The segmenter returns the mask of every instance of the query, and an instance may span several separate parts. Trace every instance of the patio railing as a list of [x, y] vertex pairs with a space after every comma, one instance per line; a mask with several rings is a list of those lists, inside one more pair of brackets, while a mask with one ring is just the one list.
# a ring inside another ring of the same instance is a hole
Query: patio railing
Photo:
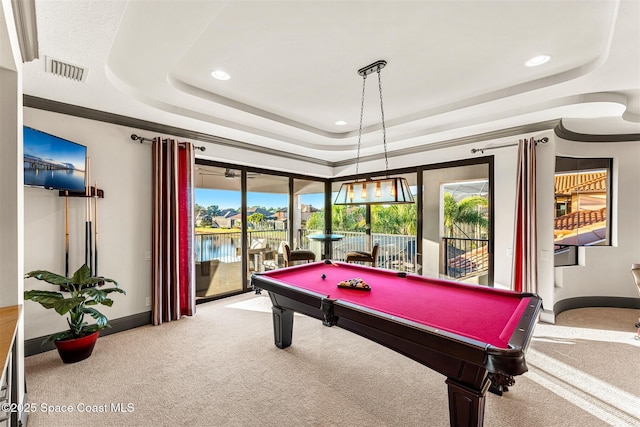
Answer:
[[[460, 278], [465, 276], [485, 274], [488, 270], [488, 239], [475, 239], [443, 238], [444, 258], [444, 270], [450, 278]], [[377, 262], [377, 267], [397, 271], [416, 272], [416, 253], [415, 236], [375, 233], [371, 234], [372, 245], [378, 243], [379, 247]], [[242, 253], [241, 249], [243, 245], [241, 232], [237, 231], [195, 235], [196, 261], [200, 262], [204, 260], [216, 259], [222, 262], [240, 262]], [[344, 261], [347, 252], [355, 250], [369, 250], [365, 233], [336, 230], [332, 233], [343, 235], [343, 239], [332, 242], [332, 260]], [[283, 230], [261, 230], [249, 232], [249, 243], [256, 239], [265, 239], [265, 244], [272, 248], [277, 250], [280, 242], [287, 239], [287, 232]], [[306, 249], [313, 248], [313, 243], [305, 236], [320, 232], [319, 230], [301, 230], [299, 247]]]
[[[409, 272], [415, 272], [416, 247], [415, 242], [415, 236], [375, 233], [371, 234], [372, 246], [378, 242], [379, 247], [376, 265], [380, 268]], [[367, 245], [366, 233], [362, 232], [356, 232], [333, 230], [333, 234], [338, 234], [345, 237], [340, 240], [332, 242], [332, 259], [339, 261], [344, 261], [347, 252], [356, 250], [363, 251], [371, 250]], [[321, 232], [318, 230], [303, 230], [303, 241], [307, 241], [306, 235]]]
[[[200, 262], [206, 260], [216, 259], [222, 262], [239, 262], [241, 259], [241, 249], [243, 244], [241, 231], [195, 234], [195, 242], [196, 262]], [[286, 240], [287, 236], [286, 230], [261, 230], [257, 231], [248, 231], [248, 239], [250, 243], [255, 239], [265, 239], [265, 244], [272, 248], [277, 248], [281, 241]]]
[[449, 277], [454, 278], [459, 278], [472, 275], [480, 275], [488, 272], [489, 265], [488, 260], [488, 240], [484, 239], [454, 238], [443, 238], [444, 254], [444, 270]]
[[[414, 236], [372, 233], [372, 244], [378, 243], [379, 247], [377, 263], [377, 267], [400, 271], [415, 272], [416, 248]], [[216, 259], [222, 262], [237, 262], [241, 261], [242, 235], [240, 231], [232, 231], [207, 234], [195, 234], [195, 242], [196, 262], [201, 262], [205, 260]], [[332, 233], [343, 235], [343, 239], [332, 243], [332, 259], [344, 261], [346, 252], [356, 250], [369, 250], [366, 244], [366, 236], [364, 232], [350, 232], [336, 230]], [[248, 232], [248, 241], [251, 242], [255, 239], [266, 239], [265, 244], [276, 250], [282, 240], [287, 240], [287, 232], [283, 230], [260, 230]], [[303, 229], [298, 235], [301, 241], [298, 245], [300, 248], [309, 249], [312, 245], [307, 235], [320, 232], [320, 230], [309, 230]]]

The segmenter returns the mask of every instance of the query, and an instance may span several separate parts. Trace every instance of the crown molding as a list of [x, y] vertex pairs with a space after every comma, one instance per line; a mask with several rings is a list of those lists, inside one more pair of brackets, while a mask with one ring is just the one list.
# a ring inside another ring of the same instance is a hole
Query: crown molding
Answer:
[[324, 166], [332, 167], [334, 163], [307, 156], [297, 155], [292, 153], [259, 146], [244, 142], [220, 137], [205, 133], [167, 125], [88, 108], [32, 96], [25, 94], [23, 98], [24, 107], [34, 108], [82, 118], [104, 122], [178, 137], [230, 147], [255, 153], [273, 155], [284, 158], [303, 161]]
[[560, 138], [571, 141], [582, 142], [623, 142], [640, 141], [640, 133], [626, 134], [584, 134], [568, 130], [563, 124], [561, 119], [560, 121], [554, 130], [555, 134]]
[[[551, 120], [529, 124], [477, 134], [452, 139], [388, 152], [388, 157], [394, 157], [417, 154], [423, 152], [449, 148], [468, 144], [531, 133], [544, 131], [553, 129], [560, 122], [560, 118]], [[360, 157], [360, 161], [369, 161], [378, 160], [384, 158], [384, 154], [376, 154], [367, 156]], [[334, 162], [332, 166], [345, 166], [357, 163], [355, 159], [350, 159], [342, 161]]]
[[[230, 147], [255, 153], [273, 155], [287, 159], [292, 159], [329, 167], [342, 167], [356, 164], [356, 159], [349, 159], [333, 162], [253, 145], [249, 143], [220, 137], [205, 133], [166, 125], [116, 114], [46, 99], [24, 94], [24, 106], [118, 125], [210, 143]], [[640, 134], [625, 134], [595, 135], [576, 133], [565, 128], [560, 118], [528, 124], [457, 138], [387, 152], [387, 157], [395, 157], [411, 155], [423, 152], [450, 148], [458, 146], [548, 130], [553, 130], [556, 136], [566, 140], [585, 142], [613, 142], [640, 141]], [[360, 162], [365, 162], [379, 160], [385, 158], [383, 153], [360, 157]]]

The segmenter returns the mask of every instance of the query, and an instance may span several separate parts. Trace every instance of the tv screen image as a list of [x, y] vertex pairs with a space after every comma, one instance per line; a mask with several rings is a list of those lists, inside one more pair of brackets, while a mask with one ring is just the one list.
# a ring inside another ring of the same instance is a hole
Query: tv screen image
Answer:
[[26, 126], [23, 129], [24, 151], [24, 185], [53, 189], [85, 192], [86, 146], [69, 141]]

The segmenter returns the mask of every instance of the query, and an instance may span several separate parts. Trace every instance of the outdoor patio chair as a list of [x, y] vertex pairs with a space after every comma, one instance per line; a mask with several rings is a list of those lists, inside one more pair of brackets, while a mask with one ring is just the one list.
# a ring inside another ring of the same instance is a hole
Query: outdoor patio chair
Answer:
[[275, 250], [266, 253], [263, 262], [262, 261], [264, 270], [272, 270], [280, 268], [284, 265], [283, 258], [283, 248], [281, 243], [278, 247], [277, 251]]
[[371, 266], [374, 267], [376, 266], [377, 255], [379, 247], [379, 243], [375, 243], [371, 252], [363, 251], [351, 251], [346, 254], [345, 258], [346, 262], [367, 262], [371, 263]]
[[296, 250], [291, 250], [287, 242], [281, 242], [282, 251], [284, 262], [284, 266], [289, 267], [292, 262], [298, 261], [302, 261], [311, 262], [315, 261], [315, 253], [309, 250], [304, 250], [300, 249]]

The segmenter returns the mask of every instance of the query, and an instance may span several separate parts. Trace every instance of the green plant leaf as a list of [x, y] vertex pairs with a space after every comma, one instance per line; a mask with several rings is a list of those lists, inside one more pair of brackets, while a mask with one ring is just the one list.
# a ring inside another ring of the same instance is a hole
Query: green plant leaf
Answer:
[[71, 279], [71, 283], [75, 285], [82, 285], [88, 283], [88, 280], [91, 276], [89, 267], [85, 264], [83, 264], [73, 275]]
[[113, 300], [109, 298], [106, 298], [99, 303], [101, 304], [110, 307], [112, 306], [114, 301]]
[[68, 319], [67, 320], [68, 324], [70, 328], [70, 332], [73, 338], [78, 338], [82, 336], [83, 336], [83, 332], [88, 325], [88, 323], [82, 321], [84, 315], [83, 315], [78, 318], [80, 319], [73, 322]]
[[60, 300], [59, 300], [54, 303], [54, 307], [55, 311], [61, 315], [63, 315], [84, 302], [84, 298], [77, 296]]
[[60, 275], [44, 270], [36, 270], [25, 274], [25, 278], [34, 278], [45, 281], [51, 284], [58, 285], [65, 285], [69, 282], [69, 278]]
[[126, 294], [125, 290], [122, 289], [118, 287], [113, 288], [103, 289], [102, 290], [103, 292], [108, 293], [117, 292], [123, 294], [127, 295]]
[[71, 331], [67, 330], [67, 331], [60, 332], [50, 335], [47, 339], [42, 342], [42, 344], [53, 341], [59, 340], [63, 340], [71, 338], [73, 338], [73, 333], [72, 335]]
[[[87, 334], [95, 332], [102, 329], [99, 325], [95, 324], [87, 326], [83, 330], [83, 332]], [[107, 327], [109, 326], [108, 324]]]
[[82, 309], [83, 313], [84, 313], [88, 314], [96, 320], [96, 325], [97, 323], [98, 327], [103, 328], [107, 326], [108, 321], [107, 317], [95, 309], [91, 308], [86, 308], [86, 307]]
[[85, 295], [91, 298], [97, 303], [99, 303], [106, 298], [107, 298], [107, 293], [103, 290], [96, 288], [90, 288], [82, 291], [84, 295]]
[[56, 292], [39, 290], [29, 290], [24, 292], [24, 300], [31, 300], [37, 302], [41, 304], [47, 308], [53, 308], [56, 302], [64, 298], [64, 297], [60, 292]]

